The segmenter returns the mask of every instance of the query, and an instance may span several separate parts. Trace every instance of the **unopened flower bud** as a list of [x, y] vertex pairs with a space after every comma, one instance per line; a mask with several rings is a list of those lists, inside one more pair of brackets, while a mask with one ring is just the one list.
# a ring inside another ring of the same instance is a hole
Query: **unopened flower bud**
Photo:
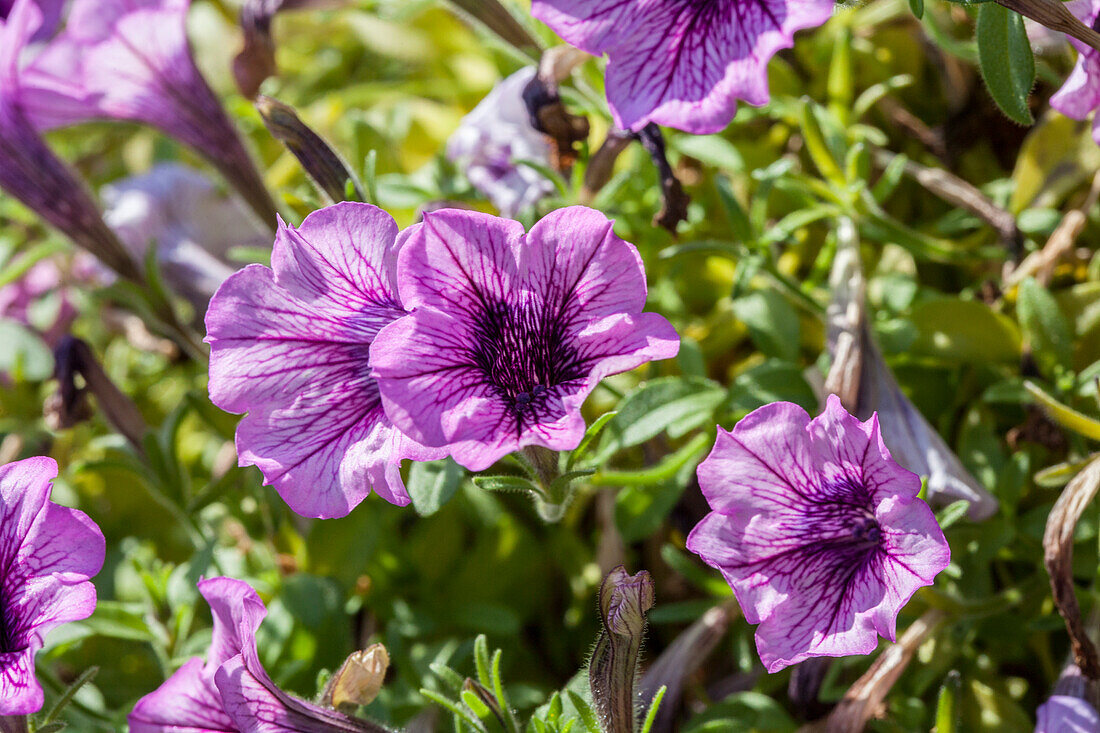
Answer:
[[323, 698], [323, 702], [349, 714], [361, 705], [367, 705], [376, 698], [381, 689], [389, 663], [388, 653], [382, 644], [376, 643], [363, 650], [352, 653], [344, 662], [328, 683]]
[[266, 95], [260, 95], [256, 100], [255, 105], [272, 135], [286, 146], [289, 151], [297, 158], [306, 172], [323, 194], [335, 203], [345, 200], [349, 180], [359, 201], [364, 200], [364, 196], [354, 176], [332, 148], [300, 119], [292, 107]]
[[600, 717], [602, 729], [607, 733], [632, 733], [635, 719], [634, 686], [640, 647], [645, 628], [645, 614], [654, 604], [654, 590], [649, 572], [641, 571], [632, 577], [621, 565], [609, 572], [598, 593], [602, 626], [589, 665], [589, 682], [594, 705]]

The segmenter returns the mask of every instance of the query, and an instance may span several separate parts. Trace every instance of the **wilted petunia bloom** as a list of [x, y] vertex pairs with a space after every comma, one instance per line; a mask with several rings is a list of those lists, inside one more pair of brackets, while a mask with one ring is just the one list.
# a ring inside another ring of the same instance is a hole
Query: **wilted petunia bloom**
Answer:
[[191, 0], [72, 0], [63, 30], [46, 44], [21, 71], [21, 102], [31, 120], [41, 129], [51, 129], [96, 119], [130, 120], [155, 126], [201, 152], [235, 186], [252, 209], [269, 227], [275, 223], [276, 210], [261, 178], [220, 103], [194, 64], [186, 35], [186, 16]]
[[1055, 694], [1037, 709], [1037, 725], [1034, 733], [1095, 733], [1100, 730], [1100, 715], [1088, 701], [1072, 696]]
[[651, 121], [698, 134], [719, 132], [735, 115], [738, 98], [756, 106], [768, 103], [767, 64], [777, 50], [792, 46], [794, 31], [820, 25], [831, 16], [833, 0], [726, 0], [722, 2], [676, 0], [533, 0], [532, 11], [567, 42], [597, 56], [607, 53], [606, 87], [609, 104], [617, 126], [638, 131]]
[[43, 645], [43, 634], [65, 622], [87, 618], [96, 606], [96, 591], [89, 579], [101, 570], [105, 554], [105, 540], [98, 527], [82, 512], [49, 502], [50, 483], [57, 475], [57, 464], [49, 457], [35, 457], [0, 466], [0, 530], [4, 593], [0, 605], [3, 621], [0, 651], [0, 715], [25, 715], [39, 710], [44, 702], [43, 692], [34, 675], [34, 656]]
[[920, 478], [895, 464], [882, 441], [876, 416], [864, 423], [849, 415], [832, 395], [823, 414], [812, 420], [801, 407], [783, 401], [761, 407], [739, 421], [732, 432], [720, 430], [714, 449], [698, 470], [699, 484], [712, 510], [690, 533], [686, 547], [721, 572], [733, 590], [748, 622], [760, 624], [756, 633], [758, 652], [769, 673], [810, 657], [867, 654], [877, 646], [878, 634], [894, 640], [899, 610], [919, 587], [930, 584], [949, 561], [949, 547], [929, 507], [918, 497]]
[[291, 697], [275, 686], [260, 663], [257, 652], [255, 634], [266, 614], [266, 609], [256, 592], [246, 582], [224, 577], [200, 580], [198, 588], [211, 607], [214, 623], [213, 636], [205, 663], [198, 657], [189, 660], [155, 691], [140, 699], [128, 717], [131, 733], [246, 733], [266, 731], [288, 731], [306, 733], [323, 733], [329, 731], [383, 731], [382, 727]]
[[[1067, 36], [1071, 44], [1077, 49], [1079, 54], [1076, 65], [1063, 85], [1050, 99], [1051, 107], [1072, 119], [1084, 119], [1100, 106], [1100, 52], [1094, 49], [1075, 38]], [[1100, 0], [1078, 0], [1066, 4], [1067, 8], [1086, 25], [1091, 27], [1100, 14]], [[1092, 137], [1100, 145], [1100, 116], [1093, 120]]]
[[0, 187], [116, 272], [131, 279], [140, 280], [140, 274], [122, 245], [103, 221], [98, 209], [82, 182], [50, 149], [39, 135], [23, 107], [23, 89], [19, 65], [21, 52], [42, 22], [42, 13], [33, 0], [17, 0], [6, 17], [0, 16]]
[[104, 218], [138, 261], [143, 261], [150, 245], [156, 246], [157, 259], [170, 286], [181, 295], [188, 298], [203, 314], [211, 297], [224, 280], [235, 271], [228, 263], [228, 252], [235, 247], [270, 247], [270, 231], [261, 225], [238, 199], [219, 190], [210, 179], [193, 169], [174, 163], [156, 165], [145, 174], [115, 182], [103, 188], [101, 194], [105, 207]]
[[214, 295], [205, 319], [211, 351], [209, 391], [214, 404], [233, 413], [249, 412], [237, 429], [236, 441], [241, 465], [256, 465], [294, 511], [310, 517], [343, 517], [372, 490], [389, 502], [403, 507], [410, 501], [400, 476], [400, 459], [426, 460], [443, 456], [440, 451], [428, 451], [402, 435], [384, 415], [377, 384], [371, 374], [371, 345], [379, 329], [405, 313], [398, 298], [396, 275], [398, 225], [384, 211], [368, 204], [340, 203], [309, 214], [298, 229], [280, 223], [272, 254], [272, 269], [252, 264], [230, 277]]
[[447, 143], [447, 156], [460, 166], [473, 186], [490, 199], [503, 216], [512, 217], [531, 208], [554, 190], [553, 184], [537, 170], [517, 161], [530, 161], [547, 166], [551, 165], [551, 146], [547, 137], [533, 127], [522, 95], [525, 87], [535, 78], [536, 68], [532, 66], [517, 71], [499, 83], [462, 121]]
[[410, 313], [380, 331], [370, 351], [386, 414], [403, 431], [425, 445], [444, 446], [456, 461], [475, 471], [485, 469], [506, 454], [532, 444], [562, 451], [575, 448], [586, 429], [579, 407], [602, 378], [634, 368], [647, 361], [672, 357], [678, 352], [679, 338], [667, 320], [658, 314], [641, 312], [646, 300], [645, 272], [636, 248], [614, 235], [611, 221], [598, 211], [577, 206], [554, 211], [534, 225], [528, 234], [519, 223], [476, 212], [445, 210], [425, 214], [424, 221], [409, 229], [397, 259], [400, 296]]

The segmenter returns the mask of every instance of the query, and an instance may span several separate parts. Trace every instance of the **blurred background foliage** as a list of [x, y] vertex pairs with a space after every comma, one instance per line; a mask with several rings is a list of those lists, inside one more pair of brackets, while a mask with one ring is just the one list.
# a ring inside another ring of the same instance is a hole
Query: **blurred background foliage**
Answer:
[[[588, 420], [619, 411], [584, 460], [597, 469], [559, 525], [543, 525], [525, 496], [479, 489], [452, 463], [416, 465], [409, 478], [415, 506], [399, 510], [372, 496], [344, 519], [317, 521], [294, 516], [254, 468], [237, 468], [232, 439], [236, 418], [214, 409], [206, 395], [205, 368], [123, 326], [110, 299], [91, 288], [71, 287], [79, 312], [72, 331], [92, 344], [111, 377], [138, 405], [149, 427], [142, 460], [98, 415], [67, 430], [47, 428], [41, 406], [55, 390], [50, 351], [26, 329], [3, 323], [0, 431], [4, 461], [35, 454], [52, 454], [63, 468], [53, 498], [85, 510], [109, 540], [95, 616], [54, 632], [39, 659], [39, 672], [53, 693], [91, 664], [101, 669], [67, 713], [76, 730], [121, 730], [132, 703], [209, 642], [209, 613], [194, 587], [200, 576], [231, 575], [255, 585], [271, 609], [260, 637], [260, 656], [278, 684], [308, 697], [349, 652], [376, 640], [385, 643], [393, 663], [382, 694], [364, 713], [394, 726], [436, 718], [439, 731], [452, 726], [442, 708], [426, 714], [421, 688], [446, 689], [429, 665], [440, 662], [472, 675], [473, 637], [482, 632], [503, 651], [504, 678], [513, 704], [527, 714], [582, 669], [598, 626], [594, 595], [605, 572], [618, 562], [653, 573], [657, 595], [642, 667], [706, 610], [729, 599], [728, 587], [682, 548], [687, 531], [707, 511], [693, 478], [719, 424], [728, 428], [749, 411], [774, 399], [794, 401], [814, 414], [826, 365], [824, 314], [838, 216], [852, 217], [860, 233], [874, 335], [905, 392], [1002, 506], [993, 518], [977, 524], [949, 513], [953, 565], [904, 610], [899, 629], [933, 605], [950, 617], [889, 694], [879, 731], [928, 731], [948, 671], [960, 672], [961, 731], [1027, 731], [1065, 661], [1069, 644], [1042, 566], [1043, 523], [1072, 469], [1096, 447], [1100, 364], [1100, 210], [1091, 201], [1080, 236], [1043, 285], [1008, 275], [1024, 255], [1041, 248], [1067, 212], [1084, 204], [1100, 163], [1088, 126], [1048, 110], [1047, 99], [1072, 66], [1073, 53], [1062, 37], [1035, 31], [1039, 82], [1030, 99], [1036, 123], [1024, 128], [999, 114], [976, 72], [972, 8], [932, 1], [918, 21], [903, 0], [878, 0], [844, 9], [770, 64], [771, 105], [743, 107], [726, 133], [699, 137], [666, 131], [671, 163], [693, 201], [675, 235], [650, 224], [661, 202], [657, 174], [641, 146], [630, 147], [593, 202], [643, 254], [650, 283], [649, 308], [670, 317], [684, 338], [680, 357], [609, 379], [585, 404]], [[280, 72], [263, 90], [291, 105], [371, 184], [378, 201], [406, 227], [426, 203], [444, 199], [492, 210], [442, 153], [448, 135], [497, 80], [530, 61], [483, 31], [461, 23], [442, 0], [359, 0], [342, 9], [279, 14], [275, 24]], [[750, 626], [737, 619], [704, 666], [688, 679], [677, 724], [684, 731], [789, 731], [839, 698], [872, 661], [858, 656], [831, 664], [812, 703], [789, 693], [790, 672], [766, 676], [756, 658]], [[322, 205], [293, 157], [269, 136], [253, 107], [233, 91], [228, 64], [240, 45], [234, 5], [196, 0], [189, 22], [196, 57], [246, 137], [290, 222]], [[51, 143], [97, 187], [170, 159], [204, 167], [194, 155], [154, 130], [121, 124], [94, 124], [49, 135]], [[9, 282], [35, 257], [66, 255], [69, 245], [10, 199], [0, 198], [0, 282]], [[588, 115], [594, 129], [572, 176], [540, 210], [576, 203], [586, 161], [609, 127], [598, 62], [588, 61], [561, 91], [571, 111]], [[903, 172], [905, 162], [954, 173], [1013, 216], [1021, 235], [1013, 242]], [[1078, 526], [1074, 560], [1085, 613], [1096, 606], [1100, 515], [1093, 505]], [[1086, 420], [1057, 422], [1038, 409], [1025, 379]], [[555, 41], [517, 2], [516, 15], [546, 44]], [[239, 262], [266, 261], [264, 251], [241, 250]], [[36, 304], [45, 323], [58, 295]]]

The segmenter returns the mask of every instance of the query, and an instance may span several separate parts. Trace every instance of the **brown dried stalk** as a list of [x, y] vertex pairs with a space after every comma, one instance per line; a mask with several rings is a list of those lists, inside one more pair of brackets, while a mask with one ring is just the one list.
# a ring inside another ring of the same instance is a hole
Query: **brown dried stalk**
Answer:
[[824, 722], [819, 722], [803, 727], [800, 733], [859, 733], [863, 731], [868, 721], [879, 714], [886, 696], [909, 664], [918, 648], [936, 629], [947, 615], [939, 609], [930, 609], [908, 627], [897, 642], [883, 651], [868, 670], [851, 686], [837, 706]]
[[1095, 646], [1087, 635], [1073, 585], [1072, 564], [1074, 531], [1081, 516], [1100, 490], [1100, 453], [1097, 453], [1065, 488], [1049, 514], [1044, 535], [1044, 561], [1051, 579], [1052, 592], [1055, 604], [1066, 623], [1075, 662], [1084, 674], [1092, 680], [1100, 680], [1100, 659]]
[[996, 0], [999, 4], [1017, 12], [1051, 29], [1065, 33], [1083, 42], [1096, 50], [1100, 50], [1100, 34], [1083, 23], [1066, 8], [1064, 3], [1057, 0]]

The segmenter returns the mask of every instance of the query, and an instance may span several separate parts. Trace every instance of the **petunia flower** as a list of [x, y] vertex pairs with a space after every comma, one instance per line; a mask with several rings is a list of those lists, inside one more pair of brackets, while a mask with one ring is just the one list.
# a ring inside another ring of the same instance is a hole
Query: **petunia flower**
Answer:
[[894, 463], [882, 440], [876, 416], [862, 423], [846, 412], [835, 395], [829, 397], [824, 413], [813, 420], [798, 405], [782, 402], [765, 405], [739, 421], [732, 432], [720, 430], [714, 449], [698, 469], [699, 484], [712, 510], [690, 533], [686, 547], [722, 573], [734, 592], [748, 622], [759, 625], [756, 634], [758, 652], [769, 673], [811, 657], [867, 654], [876, 647], [879, 635], [895, 640], [897, 613], [919, 587], [929, 585], [949, 561], [949, 547], [929, 507], [918, 497], [920, 478]]
[[410, 500], [400, 477], [400, 459], [425, 460], [442, 457], [442, 451], [429, 451], [401, 434], [384, 414], [377, 384], [371, 374], [371, 345], [379, 329], [406, 313], [398, 298], [396, 271], [398, 226], [386, 212], [368, 204], [342, 203], [311, 213], [297, 229], [280, 222], [272, 254], [272, 268], [252, 264], [230, 277], [214, 295], [206, 315], [207, 340], [211, 345], [209, 392], [214, 403], [229, 412], [248, 413], [237, 429], [236, 442], [241, 465], [256, 465], [294, 511], [312, 517], [344, 516], [373, 490], [388, 502], [404, 507]]
[[1100, 730], [1100, 715], [1090, 703], [1083, 699], [1074, 696], [1057, 694], [1052, 696], [1037, 709], [1037, 725], [1034, 733], [1095, 733]]
[[42, 13], [33, 0], [17, 0], [5, 17], [0, 15], [0, 187], [120, 275], [140, 282], [140, 273], [122, 245], [103, 221], [98, 209], [83, 183], [50, 149], [42, 139], [27, 115], [23, 105], [24, 97], [19, 65], [20, 54], [42, 23]]
[[96, 591], [89, 579], [101, 570], [105, 554], [105, 540], [98, 527], [82, 512], [50, 502], [51, 480], [57, 476], [57, 466], [53, 458], [35, 457], [0, 466], [0, 565], [3, 569], [3, 596], [0, 601], [3, 623], [0, 633], [0, 715], [26, 715], [39, 710], [44, 703], [43, 691], [34, 675], [34, 656], [43, 645], [43, 634], [63, 623], [88, 618], [96, 606]]
[[483, 470], [506, 454], [534, 444], [561, 451], [576, 447], [586, 428], [579, 407], [601, 378], [677, 354], [680, 339], [668, 321], [658, 314], [641, 312], [646, 300], [645, 272], [637, 249], [614, 235], [611, 221], [598, 211], [578, 206], [553, 211], [525, 233], [520, 223], [476, 212], [449, 210], [426, 213], [423, 222], [408, 229], [398, 257], [400, 296], [409, 313], [378, 333], [370, 353], [386, 414], [403, 432], [424, 445], [445, 447], [455, 460], [473, 470]]
[[143, 261], [150, 246], [155, 246], [157, 259], [169, 284], [174, 290], [188, 299], [203, 313], [215, 291], [235, 270], [228, 263], [227, 255], [233, 247], [270, 247], [270, 231], [261, 226], [237, 198], [218, 190], [211, 180], [193, 169], [173, 162], [153, 166], [147, 173], [115, 182], [103, 188], [101, 194], [105, 207], [104, 218], [138, 261]]
[[537, 170], [519, 161], [530, 161], [547, 166], [551, 165], [552, 149], [548, 138], [532, 126], [523, 95], [524, 88], [535, 78], [536, 68], [531, 66], [519, 70], [502, 81], [465, 117], [447, 142], [447, 157], [458, 164], [474, 187], [489, 198], [503, 216], [512, 217], [531, 208], [554, 190], [553, 184]]
[[[1063, 85], [1049, 100], [1052, 108], [1073, 119], [1084, 119], [1100, 106], [1100, 52], [1070, 36], [1066, 36], [1070, 42], [1078, 51], [1078, 58], [1075, 67]], [[1066, 4], [1067, 8], [1086, 25], [1092, 27], [1100, 14], [1100, 0], [1075, 0]], [[1100, 145], [1100, 117], [1093, 120], [1092, 137]]]
[[275, 224], [275, 205], [243, 144], [218, 99], [195, 66], [186, 35], [186, 17], [191, 0], [72, 0], [63, 30], [30, 59], [20, 73], [22, 106], [39, 129], [52, 129], [96, 119], [126, 120], [152, 125], [188, 144], [206, 157], [238, 191], [265, 224]]
[[383, 727], [290, 696], [275, 686], [259, 661], [255, 635], [266, 614], [266, 609], [256, 592], [246, 582], [224, 577], [201, 580], [198, 584], [200, 592], [210, 605], [213, 617], [213, 636], [205, 662], [196, 656], [187, 662], [156, 690], [140, 699], [128, 717], [131, 733], [263, 733], [271, 731], [322, 733], [333, 731], [362, 731], [382, 733]]
[[533, 0], [531, 12], [572, 45], [597, 56], [607, 53], [606, 88], [611, 112], [618, 127], [638, 131], [651, 122], [701, 134], [721, 131], [735, 115], [738, 98], [756, 106], [768, 103], [767, 63], [778, 50], [792, 46], [794, 31], [821, 25], [831, 16], [834, 0], [725, 0], [721, 2], [674, 0]]

